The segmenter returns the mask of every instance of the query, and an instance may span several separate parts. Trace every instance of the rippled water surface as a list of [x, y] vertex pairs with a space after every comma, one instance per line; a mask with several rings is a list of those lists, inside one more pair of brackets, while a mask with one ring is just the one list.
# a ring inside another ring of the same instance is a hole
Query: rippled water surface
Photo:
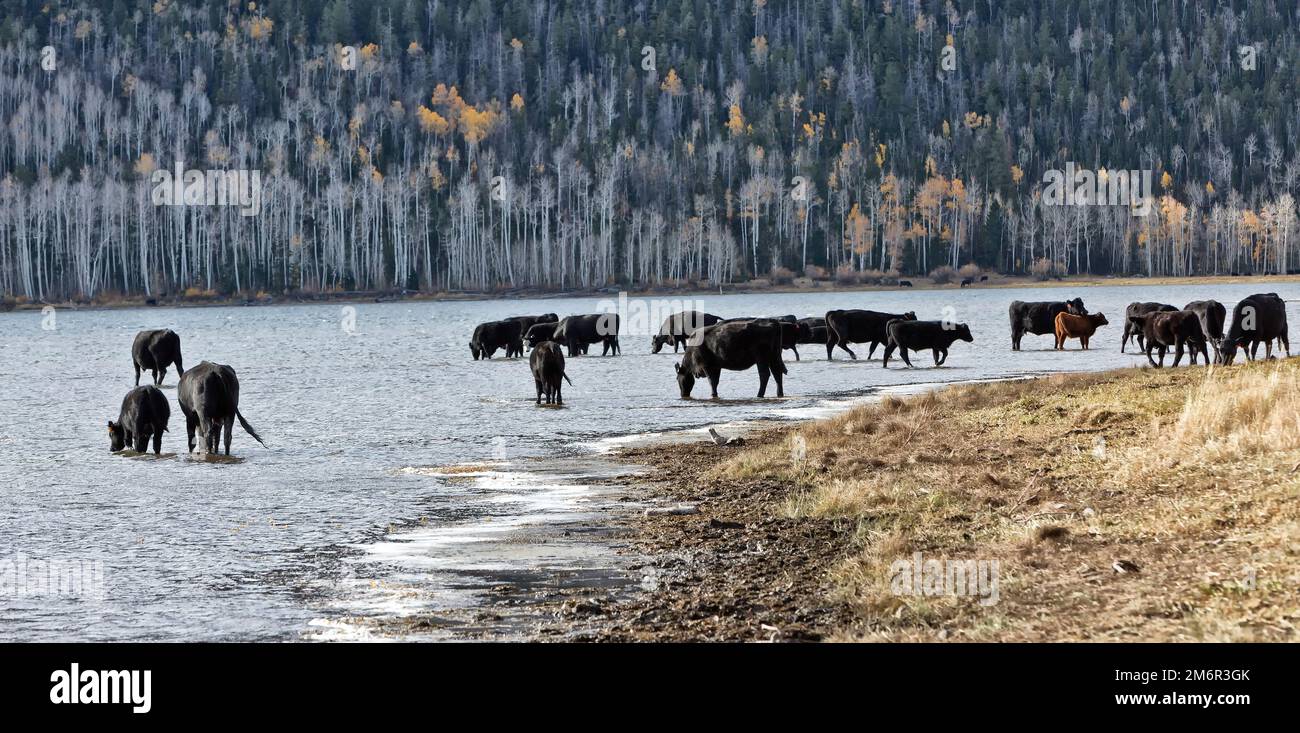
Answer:
[[[723, 372], [719, 401], [677, 399], [672, 354], [650, 355], [648, 335], [623, 334], [623, 356], [571, 358], [564, 409], [537, 408], [526, 359], [471, 361], [466, 344], [475, 323], [520, 313], [594, 313], [599, 299], [507, 300], [336, 305], [75, 311], [0, 314], [0, 624], [0, 640], [239, 640], [325, 638], [334, 618], [400, 611], [404, 588], [420, 587], [425, 607], [458, 603], [453, 584], [439, 582], [437, 571], [504, 528], [559, 513], [571, 518], [598, 507], [564, 469], [544, 481], [519, 472], [449, 476], [442, 467], [464, 464], [527, 465], [526, 458], [551, 455], [573, 462], [626, 436], [762, 418], [812, 416], [885, 387], [1136, 365], [1142, 357], [1118, 352], [1123, 306], [1134, 299], [1184, 303], [1214, 297], [1229, 306], [1252, 292], [1275, 291], [1288, 300], [1300, 298], [1300, 285], [1243, 283], [1230, 285], [966, 290], [703, 296], [698, 306], [717, 315], [820, 315], [832, 308], [915, 310], [922, 319], [951, 315], [970, 324], [976, 342], [955, 344], [944, 368], [929, 368], [929, 353], [916, 355], [917, 369], [881, 368], [879, 359], [827, 362], [823, 347], [809, 345], [797, 363], [789, 352], [785, 399], [756, 400], [757, 373]], [[241, 379], [241, 411], [267, 441], [266, 449], [239, 431], [232, 442], [237, 461], [207, 462], [185, 456], [184, 420], [175, 401], [175, 371], [164, 382], [173, 415], [162, 458], [111, 456], [105, 428], [133, 381], [129, 346], [138, 329], [167, 327], [179, 332], [187, 366], [205, 359], [234, 366]], [[1050, 336], [1026, 337], [1023, 352], [1010, 352], [1007, 306], [1011, 300], [1061, 299], [1078, 294], [1113, 321], [1094, 338], [1092, 351], [1053, 352]], [[16, 574], [42, 564], [102, 560], [102, 593], [52, 595]], [[532, 570], [566, 559], [480, 550], [461, 567]]]

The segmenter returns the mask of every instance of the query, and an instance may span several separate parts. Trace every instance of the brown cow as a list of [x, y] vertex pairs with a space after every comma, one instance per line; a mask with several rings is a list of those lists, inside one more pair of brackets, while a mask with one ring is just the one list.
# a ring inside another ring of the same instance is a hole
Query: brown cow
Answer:
[[1054, 324], [1056, 344], [1054, 349], [1063, 350], [1067, 338], [1076, 338], [1080, 340], [1082, 349], [1087, 350], [1089, 346], [1089, 339], [1100, 326], [1109, 324], [1103, 313], [1097, 313], [1086, 315], [1076, 315], [1063, 311], [1057, 314]]

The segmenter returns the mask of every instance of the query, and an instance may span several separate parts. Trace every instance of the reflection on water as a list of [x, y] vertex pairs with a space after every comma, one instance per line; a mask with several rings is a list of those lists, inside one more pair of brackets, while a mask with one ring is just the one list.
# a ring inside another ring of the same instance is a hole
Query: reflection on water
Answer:
[[[432, 303], [329, 305], [59, 312], [57, 331], [42, 330], [40, 313], [0, 314], [0, 447], [6, 459], [0, 462], [0, 564], [19, 556], [40, 561], [104, 560], [103, 597], [7, 590], [0, 593], [0, 640], [79, 639], [291, 639], [354, 627], [339, 618], [457, 605], [475, 573], [542, 573], [551, 566], [603, 567], [603, 557], [551, 557], [500, 549], [526, 525], [578, 521], [602, 504], [583, 483], [590, 461], [570, 462], [656, 433], [694, 440], [710, 425], [728, 434], [758, 420], [824, 416], [882, 391], [910, 391], [945, 382], [1015, 377], [1064, 370], [1096, 370], [1145, 363], [1144, 356], [1118, 353], [1123, 307], [1132, 300], [1173, 302], [1215, 297], [1229, 306], [1252, 292], [1275, 291], [1289, 300], [1300, 297], [1297, 284], [1233, 285], [1011, 289], [702, 296], [698, 305], [722, 317], [767, 314], [821, 315], [835, 307], [917, 312], [922, 320], [954, 316], [970, 324], [976, 342], [954, 344], [945, 367], [933, 368], [928, 353], [917, 353], [918, 369], [837, 355], [829, 364], [818, 344], [801, 349], [802, 361], [787, 360], [786, 398], [757, 400], [757, 373], [723, 372], [718, 399], [679, 399], [671, 352], [651, 355], [649, 334], [623, 334], [623, 356], [569, 358], [564, 408], [539, 409], [527, 359], [472, 361], [466, 343], [475, 323], [520, 313], [593, 313], [598, 298]], [[175, 403], [175, 372], [162, 387], [174, 409], [162, 456], [109, 453], [102, 429], [134, 382], [129, 350], [134, 334], [143, 328], [171, 328], [181, 334], [187, 362], [207, 360], [234, 365], [241, 380], [241, 410], [273, 449], [237, 430], [230, 457], [186, 455], [184, 419]], [[1053, 351], [1051, 336], [1026, 336], [1022, 352], [1011, 352], [1006, 305], [1012, 300], [1059, 299], [1077, 294], [1110, 319], [1086, 350]], [[558, 475], [534, 470], [564, 464]], [[447, 470], [464, 463], [475, 471]]]

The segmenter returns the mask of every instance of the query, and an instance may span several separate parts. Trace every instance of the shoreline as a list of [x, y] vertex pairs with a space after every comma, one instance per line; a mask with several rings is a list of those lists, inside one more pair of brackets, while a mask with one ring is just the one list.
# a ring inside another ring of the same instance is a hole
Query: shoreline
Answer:
[[[1277, 421], [1300, 422], [1290, 409], [1300, 398], [1300, 361], [1282, 360], [1228, 368], [1126, 369], [945, 386], [900, 399], [890, 396], [827, 418], [797, 420], [750, 431], [738, 446], [703, 441], [631, 446], [612, 453], [615, 460], [643, 467], [633, 488], [643, 505], [694, 505], [697, 514], [624, 514], [610, 535], [643, 559], [640, 584], [624, 599], [572, 591], [558, 598], [538, 599], [533, 640], [636, 641], [1296, 641], [1300, 611], [1291, 538], [1300, 521], [1294, 500], [1300, 493], [1300, 437], [1237, 448]], [[1002, 570], [988, 607], [976, 597], [901, 597], [890, 585], [889, 565], [916, 555], [977, 558]], [[1203, 426], [1199, 401], [1218, 400], [1225, 393], [1235, 402]], [[1184, 447], [1178, 453], [1150, 446], [1151, 435], [1168, 435]], [[1285, 403], [1271, 415], [1255, 405]], [[942, 446], [928, 445], [936, 433], [946, 436]]]
[[[395, 302], [471, 302], [508, 299], [530, 301], [540, 301], [573, 298], [610, 298], [623, 294], [631, 298], [700, 298], [715, 295], [906, 292], [962, 289], [958, 283], [936, 284], [923, 277], [914, 277], [912, 288], [890, 285], [838, 284], [833, 281], [817, 281], [814, 286], [778, 285], [755, 287], [749, 282], [731, 283], [717, 289], [659, 287], [624, 291], [617, 286], [580, 290], [551, 290], [524, 288], [493, 291], [357, 291], [337, 293], [243, 296], [203, 296], [168, 298], [152, 303], [144, 296], [101, 301], [17, 301], [10, 296], [0, 299], [0, 313], [40, 312], [45, 307], [92, 311], [149, 308], [258, 307], [284, 305], [353, 305]], [[1038, 280], [1032, 277], [990, 275], [990, 280], [968, 287], [975, 289], [1054, 288], [1116, 286], [1132, 287], [1139, 286], [1231, 284], [1244, 282], [1271, 283], [1300, 283], [1300, 275], [1203, 275], [1184, 277], [1092, 276], [1073, 276], [1060, 279]]]

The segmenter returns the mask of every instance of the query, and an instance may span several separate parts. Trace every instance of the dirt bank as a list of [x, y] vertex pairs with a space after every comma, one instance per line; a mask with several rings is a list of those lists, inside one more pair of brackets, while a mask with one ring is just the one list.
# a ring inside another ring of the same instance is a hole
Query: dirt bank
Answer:
[[[661, 507], [690, 502], [698, 514], [629, 517], [617, 533], [629, 551], [647, 557], [640, 589], [619, 597], [577, 591], [539, 601], [535, 639], [642, 640], [1110, 641], [1295, 640], [1300, 607], [1300, 368], [1289, 360], [1220, 369], [1136, 369], [957, 387], [856, 409], [836, 418], [759, 432], [738, 447], [704, 443], [627, 450], [620, 458], [650, 466], [638, 499]], [[898, 583], [914, 576], [899, 569], [917, 559], [991, 568], [996, 590], [921, 582], [914, 591]]]

